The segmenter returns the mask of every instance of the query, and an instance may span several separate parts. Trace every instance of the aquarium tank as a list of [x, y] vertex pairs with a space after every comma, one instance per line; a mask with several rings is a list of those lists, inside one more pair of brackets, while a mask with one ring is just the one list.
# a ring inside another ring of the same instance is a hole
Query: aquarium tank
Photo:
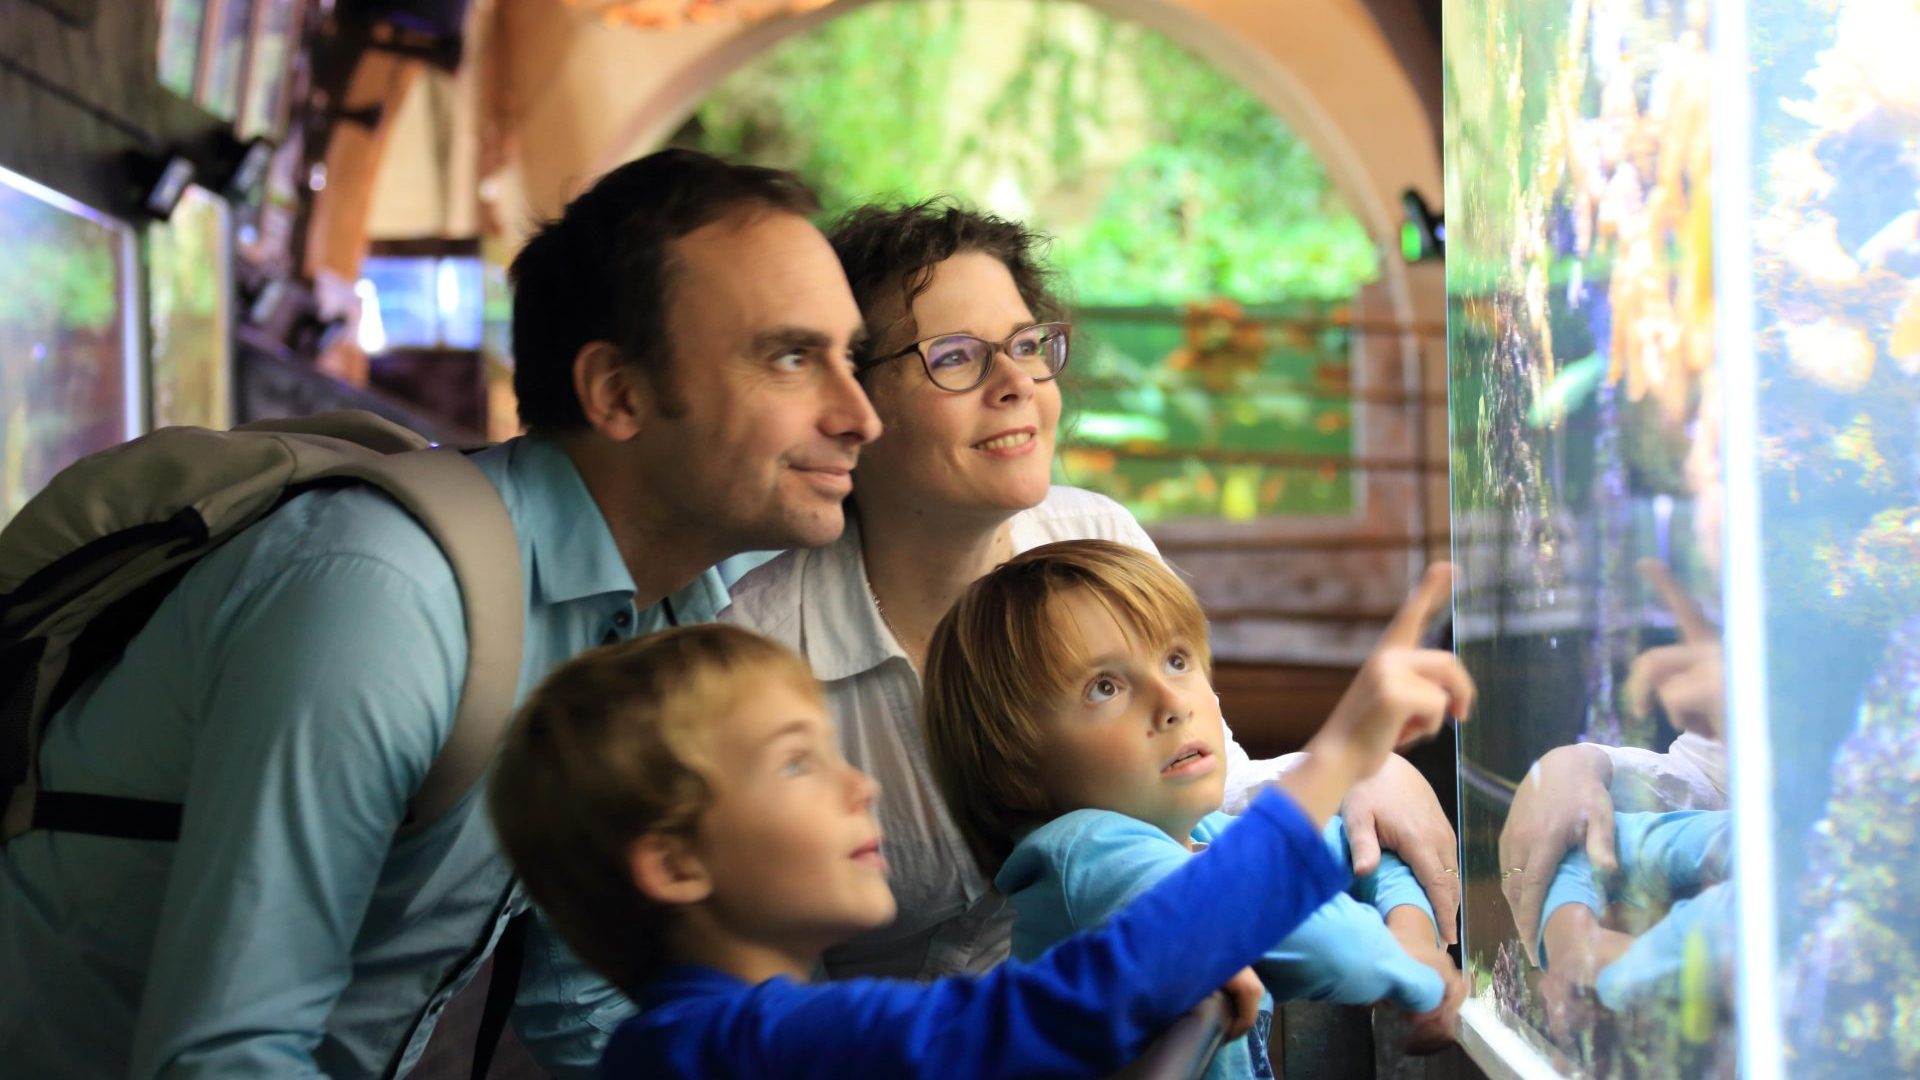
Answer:
[[1920, 1076], [1920, 67], [1900, 44], [1920, 41], [1920, 8], [1867, 0], [1448, 0], [1444, 7], [1451, 455], [1456, 647], [1482, 689], [1476, 717], [1459, 731], [1469, 1050], [1524, 1072], [1601, 1077]]
[[135, 256], [132, 229], [17, 173], [0, 168], [0, 290], [0, 525], [7, 520], [56, 473], [84, 455], [119, 443], [140, 431], [142, 412], [133, 291]]

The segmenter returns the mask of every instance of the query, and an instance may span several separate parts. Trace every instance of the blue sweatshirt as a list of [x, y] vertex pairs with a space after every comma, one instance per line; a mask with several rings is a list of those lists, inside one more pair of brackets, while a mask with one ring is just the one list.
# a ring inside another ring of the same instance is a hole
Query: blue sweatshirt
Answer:
[[[985, 975], [954, 977], [924, 984], [865, 979], [806, 985], [779, 976], [755, 986], [712, 969], [684, 966], [668, 971], [639, 994], [640, 1013], [616, 1032], [601, 1063], [602, 1077], [720, 1080], [727, 1078], [937, 1078], [1104, 1077], [1141, 1054], [1156, 1035], [1291, 932], [1350, 879], [1304, 814], [1283, 794], [1263, 794], [1205, 859], [1193, 859], [1095, 931], [1070, 938], [1031, 963], [1011, 962]], [[1203, 935], [1184, 932], [1195, 925], [1209, 928]]]

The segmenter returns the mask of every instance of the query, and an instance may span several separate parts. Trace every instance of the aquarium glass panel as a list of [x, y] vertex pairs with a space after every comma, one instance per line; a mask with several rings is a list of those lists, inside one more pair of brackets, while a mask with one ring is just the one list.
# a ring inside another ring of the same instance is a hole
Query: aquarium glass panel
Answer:
[[191, 98], [194, 93], [207, 0], [160, 0], [160, 22], [157, 51], [158, 78], [161, 85], [179, 96]]
[[261, 136], [277, 138], [286, 122], [287, 104], [286, 97], [293, 51], [298, 42], [301, 0], [258, 0], [260, 10], [256, 19], [257, 32], [251, 50], [238, 130], [242, 139]]
[[1611, 1077], [1920, 1076], [1920, 601], [1920, 99], [1910, 53], [1887, 43], [1920, 41], [1920, 14], [1906, 4], [1677, 0], [1449, 0], [1444, 9], [1455, 645], [1481, 687], [1477, 716], [1459, 733], [1469, 1015], [1561, 1073]]
[[131, 323], [134, 253], [129, 228], [19, 175], [0, 168], [0, 250], [8, 254], [0, 263], [0, 524], [6, 521], [57, 472], [84, 455], [119, 443], [137, 432], [140, 414], [135, 341]]
[[212, 49], [199, 103], [213, 114], [227, 120], [233, 120], [238, 113], [254, 10], [254, 0], [210, 0], [215, 21], [210, 43]]
[[169, 220], [149, 228], [147, 248], [150, 368], [149, 389], [153, 427], [187, 424], [224, 429], [232, 423], [232, 261], [228, 204], [196, 186], [189, 188]]

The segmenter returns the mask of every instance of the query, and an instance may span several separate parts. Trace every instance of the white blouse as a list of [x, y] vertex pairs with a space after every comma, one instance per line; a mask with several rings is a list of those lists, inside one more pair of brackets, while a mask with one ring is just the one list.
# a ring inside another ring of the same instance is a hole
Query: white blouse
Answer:
[[[921, 680], [877, 610], [867, 581], [857, 523], [850, 517], [843, 536], [826, 547], [789, 551], [746, 574], [730, 591], [734, 600], [719, 618], [780, 640], [805, 657], [824, 686], [848, 760], [877, 780], [881, 790], [877, 808], [899, 916], [892, 925], [827, 952], [825, 964], [829, 976], [876, 975], [923, 979], [987, 970], [1008, 956], [1012, 913], [980, 872], [931, 778], [920, 717]], [[1125, 508], [1103, 495], [1056, 485], [1043, 503], [1011, 519], [1014, 552], [1068, 539], [1106, 539], [1159, 554], [1151, 539]], [[1299, 755], [1254, 763], [1227, 731], [1227, 811], [1237, 811]]]

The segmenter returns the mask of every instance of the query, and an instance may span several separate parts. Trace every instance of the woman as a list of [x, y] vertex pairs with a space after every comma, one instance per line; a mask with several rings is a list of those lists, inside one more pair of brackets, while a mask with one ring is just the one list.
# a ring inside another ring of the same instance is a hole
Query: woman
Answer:
[[[1008, 953], [1011, 916], [977, 868], [929, 778], [919, 716], [920, 672], [934, 628], [965, 587], [1016, 552], [1061, 539], [1107, 539], [1154, 551], [1152, 540], [1124, 508], [1099, 494], [1050, 484], [1061, 406], [1057, 376], [1065, 366], [1071, 334], [1035, 253], [1041, 238], [1016, 223], [932, 202], [900, 208], [867, 207], [849, 214], [830, 234], [872, 338], [860, 361], [862, 381], [886, 428], [855, 470], [852, 512], [842, 538], [827, 547], [788, 552], [747, 574], [733, 589], [734, 603], [721, 617], [773, 636], [802, 652], [826, 687], [848, 758], [881, 784], [879, 811], [900, 916], [893, 927], [827, 953], [826, 972], [925, 978], [990, 968]], [[1449, 941], [1458, 907], [1455, 839], [1429, 786], [1398, 758], [1348, 800], [1346, 812], [1357, 869], [1371, 869], [1383, 841], [1403, 856], [1426, 887]], [[1284, 759], [1253, 762], [1229, 735], [1227, 810], [1236, 810], [1284, 767]]]

